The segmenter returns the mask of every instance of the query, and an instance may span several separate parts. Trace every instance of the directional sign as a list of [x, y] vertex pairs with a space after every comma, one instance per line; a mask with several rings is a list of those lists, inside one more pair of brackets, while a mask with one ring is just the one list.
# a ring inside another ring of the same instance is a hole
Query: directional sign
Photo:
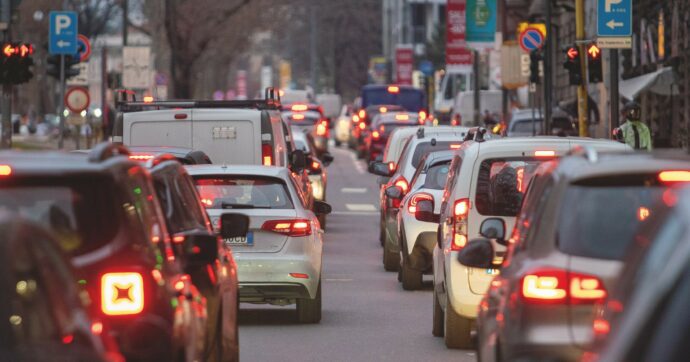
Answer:
[[520, 33], [519, 38], [519, 45], [524, 51], [529, 52], [539, 49], [543, 46], [544, 42], [544, 36], [539, 29], [530, 27], [528, 27]]
[[77, 13], [72, 11], [51, 11], [49, 21], [49, 54], [60, 54], [71, 55], [77, 53], [77, 34], [78, 20]]
[[627, 37], [632, 35], [632, 0], [598, 0], [597, 17], [597, 35], [600, 37]]

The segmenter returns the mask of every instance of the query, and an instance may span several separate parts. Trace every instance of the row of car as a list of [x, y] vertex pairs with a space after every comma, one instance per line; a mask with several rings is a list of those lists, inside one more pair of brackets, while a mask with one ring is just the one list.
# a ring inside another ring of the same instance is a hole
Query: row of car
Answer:
[[[121, 102], [119, 118], [128, 146], [106, 143], [89, 150], [71, 152], [0, 153], [0, 227], [5, 228], [6, 252], [0, 310], [7, 318], [1, 333], [0, 360], [48, 360], [59, 354], [69, 360], [147, 360], [188, 361], [211, 360], [235, 361], [239, 359], [238, 315], [240, 302], [296, 306], [296, 319], [302, 323], [318, 323], [321, 318], [321, 267], [325, 216], [332, 209], [325, 203], [326, 167], [333, 159], [325, 150], [319, 155], [312, 133], [283, 118], [280, 102], [270, 99], [233, 102], [190, 101], [145, 103], [133, 101]], [[235, 143], [243, 143], [244, 149], [232, 151]]]
[[[611, 140], [565, 137], [490, 138], [490, 132], [480, 128], [422, 126], [396, 129], [389, 138], [381, 160], [369, 163], [369, 171], [380, 176], [382, 264], [387, 271], [397, 271], [404, 290], [422, 289], [423, 274], [432, 274], [432, 335], [443, 337], [448, 348], [477, 348], [480, 361], [525, 360], [682, 360], [682, 346], [687, 337], [685, 311], [674, 320], [675, 304], [684, 302], [685, 291], [677, 290], [684, 283], [687, 255], [683, 242], [685, 221], [679, 218], [685, 208], [680, 198], [688, 193], [677, 191], [675, 187], [690, 180], [690, 165], [687, 156], [675, 154], [637, 154], [625, 145]], [[672, 267], [666, 264], [675, 250], [679, 252]], [[655, 336], [663, 330], [666, 340]], [[662, 239], [663, 245], [655, 245], [656, 238]]]

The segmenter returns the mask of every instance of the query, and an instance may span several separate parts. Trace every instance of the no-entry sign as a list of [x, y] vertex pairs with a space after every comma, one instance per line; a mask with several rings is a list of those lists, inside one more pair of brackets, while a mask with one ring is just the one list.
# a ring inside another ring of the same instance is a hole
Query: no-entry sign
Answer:
[[79, 113], [87, 109], [90, 103], [90, 98], [87, 89], [82, 87], [75, 87], [69, 89], [66, 94], [64, 99], [66, 107], [73, 113]]

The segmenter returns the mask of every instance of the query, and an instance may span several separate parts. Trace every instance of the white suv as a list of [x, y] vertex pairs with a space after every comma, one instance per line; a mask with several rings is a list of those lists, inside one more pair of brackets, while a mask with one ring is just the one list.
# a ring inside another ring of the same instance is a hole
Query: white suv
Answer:
[[[536, 168], [542, 161], [563, 155], [578, 146], [585, 146], [598, 150], [628, 150], [628, 146], [614, 141], [567, 137], [539, 137], [509, 138], [484, 141], [480, 137], [471, 142], [463, 143], [451, 163], [440, 212], [438, 236], [438, 241], [433, 253], [434, 290], [433, 295], [433, 335], [445, 337], [446, 346], [450, 348], [471, 348], [471, 330], [477, 315], [479, 304], [497, 270], [469, 268], [457, 262], [457, 254], [470, 240], [478, 237], [483, 221], [489, 218], [502, 218], [508, 230], [512, 230], [522, 202], [523, 195]], [[501, 258], [505, 252], [505, 246], [494, 243], [495, 257]]]

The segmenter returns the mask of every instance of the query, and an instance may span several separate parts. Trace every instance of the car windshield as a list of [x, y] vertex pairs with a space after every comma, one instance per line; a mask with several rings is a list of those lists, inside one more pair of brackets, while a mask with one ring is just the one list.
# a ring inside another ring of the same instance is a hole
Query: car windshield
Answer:
[[487, 216], [502, 216], [513, 217], [517, 215], [520, 209], [525, 192], [534, 172], [541, 161], [531, 158], [510, 158], [508, 159], [489, 159], [482, 161], [477, 178], [477, 188], [475, 201], [477, 210], [480, 214]]
[[427, 172], [423, 188], [438, 190], [443, 190], [445, 187], [450, 166], [450, 159], [448, 161], [431, 166], [427, 171]]
[[462, 142], [461, 138], [456, 141], [436, 141], [434, 145], [432, 145], [432, 142], [427, 142], [419, 143], [415, 149], [411, 161], [414, 168], [418, 167], [424, 155], [431, 152], [443, 150], [450, 150], [452, 147], [459, 146]]
[[115, 236], [121, 217], [117, 214], [119, 209], [112, 193], [104, 190], [112, 190], [112, 183], [109, 179], [97, 180], [92, 177], [88, 179], [68, 179], [52, 180], [47, 178], [0, 186], [0, 210], [16, 213], [36, 222], [49, 229], [64, 251], [71, 255], [76, 256], [88, 253], [109, 243]]
[[621, 260], [641, 222], [649, 216], [653, 206], [660, 198], [665, 189], [657, 184], [655, 176], [634, 176], [624, 177], [620, 176], [587, 180], [569, 186], [566, 192], [559, 220], [558, 244], [561, 251], [571, 255], [602, 259]]
[[249, 176], [221, 176], [215, 175], [210, 176], [195, 177], [196, 186], [205, 207], [209, 209], [252, 209], [256, 208], [267, 209], [294, 209], [285, 182], [277, 178]]

